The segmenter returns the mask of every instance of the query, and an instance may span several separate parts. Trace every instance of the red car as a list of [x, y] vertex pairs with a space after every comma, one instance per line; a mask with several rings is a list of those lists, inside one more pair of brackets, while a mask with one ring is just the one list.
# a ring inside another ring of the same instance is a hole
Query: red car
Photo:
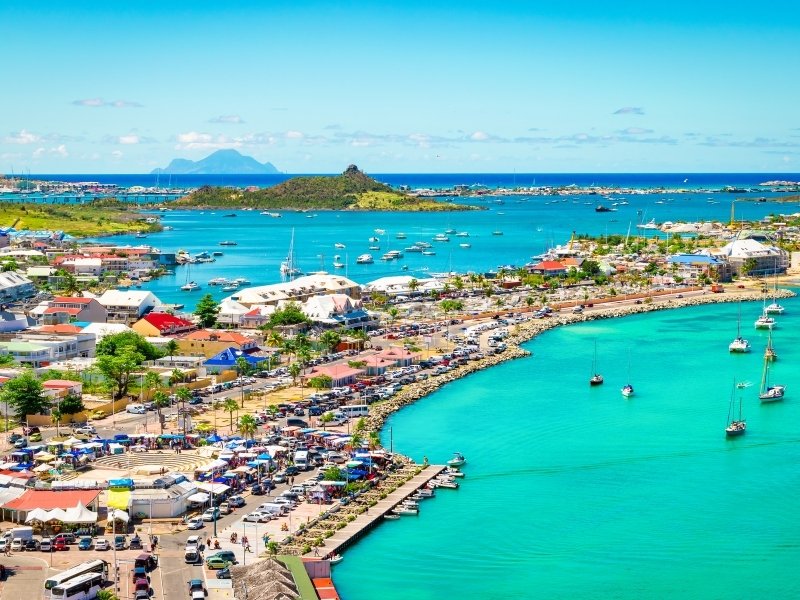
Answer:
[[68, 548], [67, 544], [65, 540], [61, 538], [53, 540], [53, 546], [52, 546], [54, 551], [64, 551], [68, 549]]

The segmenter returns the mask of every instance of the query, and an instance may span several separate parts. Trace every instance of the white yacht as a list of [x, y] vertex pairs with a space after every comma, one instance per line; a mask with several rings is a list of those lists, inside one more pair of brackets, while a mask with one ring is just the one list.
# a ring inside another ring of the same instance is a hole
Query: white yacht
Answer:
[[772, 329], [775, 325], [775, 319], [771, 317], [764, 311], [761, 316], [755, 321], [755, 329]]
[[450, 241], [448, 236], [442, 233], [435, 236], [434, 236], [433, 240], [439, 242], [448, 242]]
[[467, 243], [460, 243], [459, 246], [466, 249], [471, 248], [471, 244]]
[[463, 232], [457, 232], [456, 235], [455, 233], [456, 237], [468, 237], [470, 236], [469, 232], [465, 231], [461, 231]]
[[335, 248], [339, 249], [343, 249], [347, 247], [346, 246], [344, 243], [338, 243], [338, 242], [334, 244]]
[[374, 261], [373, 256], [370, 254], [366, 253], [361, 255], [357, 257], [356, 262], [358, 264], [372, 264]]
[[749, 341], [739, 336], [729, 344], [729, 351], [733, 353], [745, 353], [750, 352], [751, 349]]
[[405, 239], [407, 238], [406, 234], [402, 232], [398, 232], [395, 237], [396, 239], [400, 240]]
[[764, 307], [764, 314], [783, 314], [784, 310], [785, 310], [783, 306], [774, 301], [772, 303]]

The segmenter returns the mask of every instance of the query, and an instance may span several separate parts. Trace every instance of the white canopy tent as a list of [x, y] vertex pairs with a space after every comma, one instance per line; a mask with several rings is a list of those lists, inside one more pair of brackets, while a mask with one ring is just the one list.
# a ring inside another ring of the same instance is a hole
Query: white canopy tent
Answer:
[[210, 499], [210, 495], [206, 493], [202, 492], [197, 492], [187, 497], [187, 501], [192, 502], [201, 503], [205, 503]]

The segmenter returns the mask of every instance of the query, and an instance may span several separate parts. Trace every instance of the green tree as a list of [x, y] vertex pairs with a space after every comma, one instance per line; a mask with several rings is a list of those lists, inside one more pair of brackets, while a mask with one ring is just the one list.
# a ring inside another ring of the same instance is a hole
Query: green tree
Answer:
[[173, 361], [173, 357], [179, 351], [179, 346], [178, 342], [174, 339], [170, 339], [164, 347], [164, 350], [169, 357], [171, 362]]
[[228, 398], [224, 400], [223, 406], [224, 410], [230, 414], [230, 430], [232, 433], [235, 420], [234, 422], [233, 413], [239, 411], [239, 405], [234, 398]]
[[57, 408], [52, 408], [50, 412], [51, 417], [51, 421], [55, 424], [56, 428], [56, 437], [60, 437], [60, 423], [63, 417], [63, 413]]
[[159, 388], [153, 395], [152, 400], [156, 407], [160, 428], [160, 433], [163, 434], [164, 430], [164, 418], [162, 412], [163, 408], [170, 406], [170, 399], [167, 393]]
[[193, 314], [199, 317], [200, 325], [205, 328], [211, 328], [217, 323], [217, 316], [220, 310], [219, 303], [214, 300], [211, 294], [205, 294], [199, 301]]
[[416, 278], [412, 278], [408, 283], [408, 288], [412, 293], [419, 289], [419, 282]]
[[15, 360], [13, 356], [9, 353], [0, 353], [0, 366], [10, 366], [14, 364]]
[[115, 354], [105, 354], [97, 356], [96, 368], [106, 379], [111, 387], [112, 399], [116, 400], [125, 396], [132, 381], [132, 374], [146, 358], [133, 346], [124, 346], [117, 349]]
[[71, 415], [82, 412], [85, 408], [81, 397], [75, 394], [70, 393], [64, 397], [64, 398], [59, 404], [58, 408], [63, 415]]
[[186, 418], [187, 414], [186, 403], [192, 399], [192, 394], [188, 387], [179, 387], [175, 392], [176, 397], [181, 406], [179, 410], [181, 429], [185, 437], [186, 434]]
[[119, 600], [118, 596], [114, 592], [113, 588], [106, 588], [108, 589], [103, 589], [97, 592], [96, 599], [99, 600]]
[[331, 330], [327, 330], [319, 336], [319, 340], [327, 349], [329, 353], [333, 353], [338, 345], [341, 343], [341, 335], [337, 331]]
[[332, 384], [332, 378], [327, 375], [319, 375], [314, 377], [310, 378], [308, 382], [309, 386], [316, 390], [322, 390], [320, 389], [330, 388]]
[[289, 302], [282, 308], [272, 313], [268, 322], [267, 327], [272, 328], [280, 326], [287, 326], [310, 323], [310, 319], [302, 312], [300, 305], [294, 302]]
[[333, 413], [328, 411], [328, 412], [323, 413], [320, 417], [319, 421], [322, 426], [323, 430], [325, 430], [326, 425], [331, 422], [334, 418]]
[[399, 309], [396, 307], [392, 306], [386, 310], [386, 313], [390, 323], [394, 323], [399, 315], [400, 313]]
[[250, 364], [245, 357], [240, 356], [235, 361], [237, 373], [238, 376], [248, 375], [251, 369]]
[[351, 437], [349, 444], [352, 449], [356, 449], [360, 448], [364, 440], [362, 436], [359, 432], [354, 432]]
[[258, 427], [258, 424], [254, 416], [246, 413], [239, 418], [238, 427], [239, 432], [246, 438], [252, 439], [257, 431]]
[[20, 422], [24, 422], [27, 415], [32, 414], [42, 414], [50, 407], [49, 399], [45, 396], [42, 384], [30, 371], [25, 371], [20, 375], [6, 382], [0, 392], [0, 399], [14, 409], [15, 414]]
[[293, 385], [296, 385], [298, 376], [300, 375], [302, 369], [299, 364], [295, 362], [289, 365], [288, 370], [289, 374], [292, 378], [293, 382]]
[[176, 383], [180, 383], [184, 382], [186, 378], [186, 374], [181, 370], [176, 368], [172, 372], [169, 378], [170, 385], [175, 385]]
[[345, 479], [345, 476], [340, 468], [335, 466], [327, 468], [323, 473], [323, 480], [328, 481], [341, 481]]
[[741, 271], [743, 275], [750, 275], [754, 271], [755, 271], [758, 265], [756, 259], [752, 258], [747, 258], [742, 265]]
[[119, 333], [108, 335], [98, 342], [96, 348], [96, 353], [98, 356], [109, 355], [115, 355], [124, 347], [133, 347], [137, 352], [143, 356], [143, 360], [154, 360], [163, 356], [162, 352], [152, 344], [149, 343], [144, 337], [133, 331], [128, 331]]

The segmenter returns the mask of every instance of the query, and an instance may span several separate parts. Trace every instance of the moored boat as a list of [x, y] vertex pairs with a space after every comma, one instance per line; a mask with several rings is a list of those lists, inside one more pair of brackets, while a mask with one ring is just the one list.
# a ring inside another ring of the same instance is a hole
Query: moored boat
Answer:
[[452, 458], [447, 461], [447, 467], [457, 467], [462, 466], [467, 463], [467, 460], [461, 452], [455, 452]]
[[357, 265], [358, 264], [371, 264], [375, 261], [374, 260], [371, 254], [363, 254], [359, 256], [358, 256], [356, 260]]
[[742, 404], [741, 395], [739, 396], [738, 409], [738, 418], [736, 417], [735, 412], [736, 408], [735, 395], [735, 389], [742, 389], [738, 385], [734, 385], [734, 389], [731, 394], [729, 405], [728, 417], [727, 421], [728, 425], [726, 426], [725, 431], [727, 437], [734, 437], [743, 435], [746, 431], [746, 421], [742, 415]]

